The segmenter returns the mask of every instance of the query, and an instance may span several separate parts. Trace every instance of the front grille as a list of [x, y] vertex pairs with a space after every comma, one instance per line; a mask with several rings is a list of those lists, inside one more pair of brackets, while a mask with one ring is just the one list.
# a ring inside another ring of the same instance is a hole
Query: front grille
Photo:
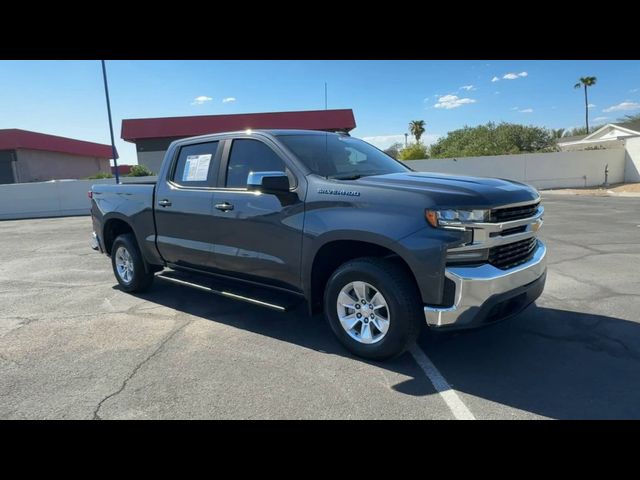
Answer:
[[508, 244], [498, 246], [490, 248], [488, 259], [489, 263], [498, 268], [503, 269], [508, 269], [530, 260], [533, 255], [537, 242], [537, 238], [533, 237], [528, 239]]
[[522, 226], [505, 229], [498, 232], [494, 232], [490, 234], [490, 237], [505, 236], [514, 235], [512, 234], [522, 233], [526, 231], [527, 227], [527, 225], [522, 225]]
[[532, 217], [536, 213], [539, 203], [539, 202], [536, 203], [522, 206], [502, 208], [493, 209], [491, 212], [491, 222], [504, 222], [522, 219]]

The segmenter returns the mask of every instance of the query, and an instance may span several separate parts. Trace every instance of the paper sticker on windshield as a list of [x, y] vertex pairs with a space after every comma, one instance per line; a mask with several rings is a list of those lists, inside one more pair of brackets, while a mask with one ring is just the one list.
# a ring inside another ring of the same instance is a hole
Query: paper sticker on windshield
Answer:
[[207, 179], [212, 154], [206, 154], [202, 155], [187, 155], [182, 181], [206, 181]]

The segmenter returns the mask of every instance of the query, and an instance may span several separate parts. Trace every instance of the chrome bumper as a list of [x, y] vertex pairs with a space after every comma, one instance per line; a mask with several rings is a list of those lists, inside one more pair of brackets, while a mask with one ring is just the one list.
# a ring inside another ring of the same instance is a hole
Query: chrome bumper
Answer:
[[427, 324], [431, 327], [446, 329], [469, 328], [520, 311], [532, 302], [541, 294], [546, 276], [546, 246], [539, 239], [533, 256], [529, 261], [508, 270], [501, 270], [489, 264], [464, 267], [448, 267], [444, 274], [455, 284], [454, 304], [450, 307], [437, 307], [425, 306], [424, 311]]
[[92, 232], [90, 243], [90, 247], [94, 250], [99, 251], [100, 249], [100, 245], [98, 239], [98, 238], [95, 232]]

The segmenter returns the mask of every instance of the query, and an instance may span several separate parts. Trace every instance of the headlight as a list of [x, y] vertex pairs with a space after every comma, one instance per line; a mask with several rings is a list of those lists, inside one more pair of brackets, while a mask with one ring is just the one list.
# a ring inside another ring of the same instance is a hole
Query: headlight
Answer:
[[490, 210], [482, 209], [465, 210], [461, 209], [447, 209], [443, 210], [426, 210], [425, 213], [427, 221], [434, 227], [453, 226], [462, 226], [466, 223], [485, 222], [490, 218]]

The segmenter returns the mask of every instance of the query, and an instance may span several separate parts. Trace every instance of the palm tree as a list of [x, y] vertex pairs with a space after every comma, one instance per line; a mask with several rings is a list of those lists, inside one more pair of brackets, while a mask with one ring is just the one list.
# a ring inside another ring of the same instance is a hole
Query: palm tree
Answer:
[[426, 132], [425, 125], [425, 120], [414, 120], [409, 123], [409, 130], [416, 139], [416, 143], [420, 143], [420, 138]]
[[586, 123], [586, 129], [588, 135], [589, 133], [589, 125], [588, 110], [589, 108], [587, 91], [588, 87], [595, 85], [597, 81], [597, 78], [593, 76], [589, 76], [585, 77], [581, 77], [578, 82], [573, 87], [577, 89], [584, 86], [585, 109]]

